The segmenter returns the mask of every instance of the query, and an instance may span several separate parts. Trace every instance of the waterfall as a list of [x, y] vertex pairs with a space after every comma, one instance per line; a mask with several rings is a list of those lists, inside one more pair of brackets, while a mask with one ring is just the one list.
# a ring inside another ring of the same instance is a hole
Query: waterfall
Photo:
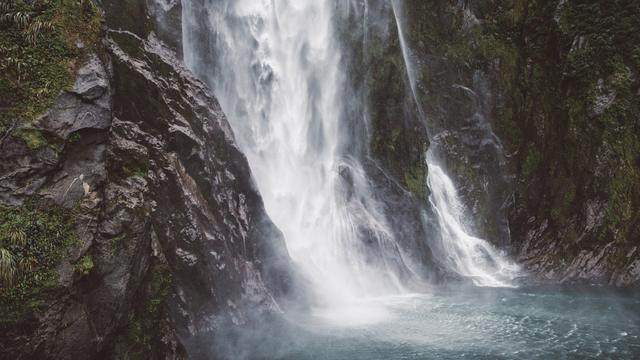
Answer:
[[[372, 296], [395, 294], [411, 291], [406, 285], [422, 281], [405, 259], [409, 256], [395, 238], [379, 200], [373, 196], [370, 181], [351, 143], [362, 140], [352, 138], [360, 133], [349, 126], [367, 127], [366, 119], [347, 119], [349, 100], [348, 82], [343, 67], [343, 55], [336, 31], [340, 6], [333, 0], [184, 0], [182, 4], [183, 18], [183, 52], [186, 65], [212, 88], [233, 129], [238, 145], [247, 157], [257, 186], [263, 198], [267, 213], [283, 233], [289, 253], [299, 269], [311, 283], [319, 298], [326, 303], [347, 302]], [[479, 285], [499, 286], [509, 284], [502, 274], [509, 266], [488, 243], [469, 234], [462, 225], [464, 212], [451, 181], [432, 156], [428, 156], [430, 199], [441, 230], [435, 247], [442, 250], [440, 262]], [[392, 5], [413, 98], [418, 105], [417, 84], [409, 47], [404, 37], [398, 1], [393, 0]], [[426, 123], [426, 116], [420, 111], [421, 118]], [[365, 1], [364, 16], [368, 16]]]
[[227, 116], [237, 138], [237, 142], [247, 157], [268, 214], [284, 235], [289, 253], [321, 298], [328, 302], [404, 292], [405, 278], [414, 276], [404, 263], [397, 243], [377, 202], [372, 195], [370, 185], [362, 166], [348, 145], [352, 140], [344, 122], [346, 80], [341, 67], [342, 53], [334, 30], [336, 3], [332, 0], [183, 0], [183, 46], [186, 65], [209, 83]]
[[[503, 287], [513, 286], [511, 281], [519, 275], [519, 266], [509, 261], [485, 240], [474, 236], [465, 224], [471, 223], [466, 217], [467, 212], [459, 197], [454, 184], [440, 164], [433, 150], [433, 137], [428, 130], [432, 146], [427, 153], [426, 164], [429, 170], [427, 178], [427, 183], [431, 191], [429, 198], [429, 203], [435, 211], [440, 229], [439, 243], [431, 245], [438, 250], [439, 261], [449, 269], [464, 277], [471, 279], [476, 286]], [[414, 66], [410, 49], [405, 38], [402, 20], [402, 0], [392, 0], [392, 10], [395, 19], [407, 76], [413, 98], [423, 122], [428, 125], [428, 120], [422, 109], [417, 93], [417, 83]]]

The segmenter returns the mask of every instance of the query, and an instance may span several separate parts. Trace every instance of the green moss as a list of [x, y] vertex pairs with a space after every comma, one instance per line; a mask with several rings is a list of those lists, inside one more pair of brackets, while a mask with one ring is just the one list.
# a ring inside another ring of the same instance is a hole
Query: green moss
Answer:
[[[353, 56], [362, 58], [352, 63], [358, 64], [349, 72], [357, 86], [362, 86], [367, 93], [367, 104], [365, 104], [371, 124], [371, 140], [370, 147], [372, 155], [391, 176], [416, 195], [423, 197], [425, 193], [425, 175], [424, 154], [427, 146], [426, 133], [414, 102], [408, 95], [410, 90], [407, 82], [405, 66], [397, 34], [397, 28], [392, 18], [389, 18], [389, 34], [383, 34], [373, 31], [367, 35], [367, 46], [365, 50], [350, 37], [349, 44], [353, 44], [356, 53]], [[353, 36], [352, 32], [344, 31], [346, 37]]]
[[411, 169], [405, 173], [404, 181], [405, 179], [405, 184], [410, 191], [419, 198], [424, 199], [426, 196], [426, 191], [427, 187], [426, 180], [426, 166], [421, 166], [418, 164]]
[[81, 135], [77, 132], [73, 132], [69, 137], [69, 142], [74, 143], [79, 142], [81, 138]]
[[113, 251], [116, 252], [121, 250], [124, 249], [126, 238], [127, 240], [127, 234], [123, 233], [111, 239], [110, 241], [112, 248]]
[[74, 215], [71, 211], [37, 202], [32, 200], [23, 206], [13, 208], [0, 206], [0, 248], [12, 255], [14, 267], [11, 279], [4, 278], [0, 285], [0, 326], [7, 326], [23, 320], [31, 314], [39, 310], [50, 293], [56, 290], [58, 283], [58, 275], [55, 268], [68, 256], [70, 248], [78, 242], [74, 229]]
[[149, 269], [149, 274], [144, 287], [145, 291], [141, 295], [141, 301], [130, 315], [129, 322], [123, 334], [118, 340], [117, 350], [118, 358], [137, 359], [147, 359], [151, 357], [150, 354], [154, 354], [158, 348], [158, 343], [161, 339], [161, 334], [162, 328], [161, 324], [166, 315], [165, 307], [173, 282], [167, 266], [156, 263]]
[[562, 190], [562, 192], [555, 203], [551, 209], [551, 217], [559, 222], [564, 222], [566, 215], [571, 213], [574, 203], [576, 196], [576, 188], [574, 184], [567, 179], [559, 179], [557, 188]]
[[640, 214], [637, 209], [640, 209], [640, 170], [634, 166], [622, 166], [617, 170], [615, 175], [608, 184], [608, 193], [609, 197], [608, 206], [605, 215], [605, 221], [609, 233], [613, 235], [616, 240], [623, 241], [631, 240], [629, 234], [635, 230], [634, 225], [640, 221]]
[[89, 274], [93, 270], [94, 266], [93, 258], [89, 255], [85, 255], [75, 264], [74, 269], [75, 273], [81, 276], [85, 276]]
[[[505, 100], [497, 104], [494, 127], [509, 153], [516, 154], [509, 158], [521, 181], [516, 189], [516, 197], [526, 211], [515, 231], [526, 231], [528, 218], [533, 215], [540, 219], [550, 215], [556, 225], [548, 234], [564, 236], [567, 245], [562, 256], [572, 257], [583, 247], [596, 244], [586, 239], [575, 245], [570, 239], [577, 229], [567, 228], [569, 218], [584, 222], [584, 199], [604, 200], [608, 205], [603, 224], [598, 231], [601, 241], [627, 242], [638, 237], [637, 225], [640, 221], [640, 126], [638, 119], [640, 104], [637, 95], [639, 84], [636, 74], [640, 58], [640, 3], [626, 0], [565, 2], [532, 0], [527, 2], [493, 2], [481, 13], [483, 31], [478, 43], [481, 53], [473, 56], [499, 60], [494, 82]], [[484, 71], [493, 71], [491, 66]]]
[[43, 134], [40, 130], [34, 129], [23, 128], [16, 131], [12, 134], [15, 137], [20, 139], [24, 141], [27, 146], [32, 150], [37, 150], [46, 146], [47, 145], [47, 141]]
[[522, 166], [522, 172], [521, 170], [522, 175], [525, 179], [533, 174], [535, 170], [539, 167], [542, 162], [542, 153], [538, 149], [533, 146], [530, 146], [526, 157]]
[[137, 161], [123, 165], [123, 170], [126, 176], [133, 176], [146, 177], [150, 168], [150, 164], [148, 159], [144, 159], [146, 160]]
[[[73, 72], [83, 52], [97, 46], [101, 25], [101, 19], [98, 8], [89, 0], [37, 0], [33, 1], [19, 0], [5, 0], [2, 14], [4, 19], [0, 24], [0, 119], [0, 133], [5, 132], [16, 124], [28, 123], [48, 109], [62, 90], [71, 86], [73, 82]], [[85, 44], [84, 50], [78, 48], [79, 41]], [[19, 21], [16, 13], [25, 15]]]

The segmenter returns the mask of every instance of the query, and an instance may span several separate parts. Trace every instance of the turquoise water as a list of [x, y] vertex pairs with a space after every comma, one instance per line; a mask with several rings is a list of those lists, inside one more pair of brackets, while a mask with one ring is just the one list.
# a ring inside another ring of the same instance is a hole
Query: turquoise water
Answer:
[[242, 351], [235, 352], [233, 357], [256, 359], [519, 359], [586, 359], [591, 358], [640, 359], [640, 298], [638, 294], [622, 294], [602, 289], [576, 290], [463, 288], [436, 291], [430, 294], [411, 295], [374, 299], [340, 309], [325, 310], [317, 309], [304, 316], [294, 317], [279, 325], [268, 324], [266, 331], [257, 329], [240, 340]]

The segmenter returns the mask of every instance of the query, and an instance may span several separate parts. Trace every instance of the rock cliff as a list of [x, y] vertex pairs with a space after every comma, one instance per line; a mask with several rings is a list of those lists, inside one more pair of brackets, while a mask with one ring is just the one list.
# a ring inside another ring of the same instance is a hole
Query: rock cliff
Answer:
[[236, 146], [230, 128], [215, 99], [202, 84], [183, 68], [177, 54], [151, 32], [138, 34], [108, 23], [100, 45], [81, 56], [73, 87], [63, 91], [43, 115], [18, 129], [38, 139], [37, 147], [28, 142], [29, 137], [9, 135], [3, 138], [0, 171], [0, 199], [8, 218], [21, 208], [33, 209], [35, 223], [49, 211], [61, 211], [75, 229], [60, 261], [50, 265], [57, 281], [45, 291], [2, 299], [8, 301], [39, 301], [38, 307], [26, 309], [13, 321], [3, 321], [0, 348], [4, 358], [76, 359], [81, 358], [210, 358], [213, 345], [211, 340], [216, 332], [250, 323], [258, 317], [281, 313], [278, 301], [288, 293], [292, 281], [289, 258], [280, 232], [267, 217], [244, 156]]

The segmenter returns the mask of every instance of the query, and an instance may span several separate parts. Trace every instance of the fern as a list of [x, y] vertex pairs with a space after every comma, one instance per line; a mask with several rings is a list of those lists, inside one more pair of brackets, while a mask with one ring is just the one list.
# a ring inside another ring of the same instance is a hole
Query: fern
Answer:
[[15, 278], [17, 271], [15, 259], [14, 255], [8, 250], [4, 248], [0, 248], [0, 283], [8, 285], [12, 284]]
[[36, 19], [24, 27], [23, 32], [25, 38], [29, 43], [34, 44], [37, 40], [40, 35], [45, 31], [53, 31], [54, 27], [53, 22]]
[[24, 248], [27, 244], [27, 236], [23, 229], [13, 227], [9, 229], [0, 240], [0, 267], [0, 283], [7, 285], [11, 285], [19, 273], [23, 271], [27, 271], [31, 268], [29, 262], [22, 259], [16, 261], [16, 256], [7, 248]]
[[[15, 0], [0, 0], [0, 25], [2, 25], [18, 29], [21, 31], [25, 39], [28, 43], [33, 44], [37, 41], [40, 35], [47, 31], [54, 31], [54, 25], [52, 21], [39, 18], [45, 12], [27, 11], [20, 8]], [[31, 5], [35, 8], [38, 4], [38, 0]]]

